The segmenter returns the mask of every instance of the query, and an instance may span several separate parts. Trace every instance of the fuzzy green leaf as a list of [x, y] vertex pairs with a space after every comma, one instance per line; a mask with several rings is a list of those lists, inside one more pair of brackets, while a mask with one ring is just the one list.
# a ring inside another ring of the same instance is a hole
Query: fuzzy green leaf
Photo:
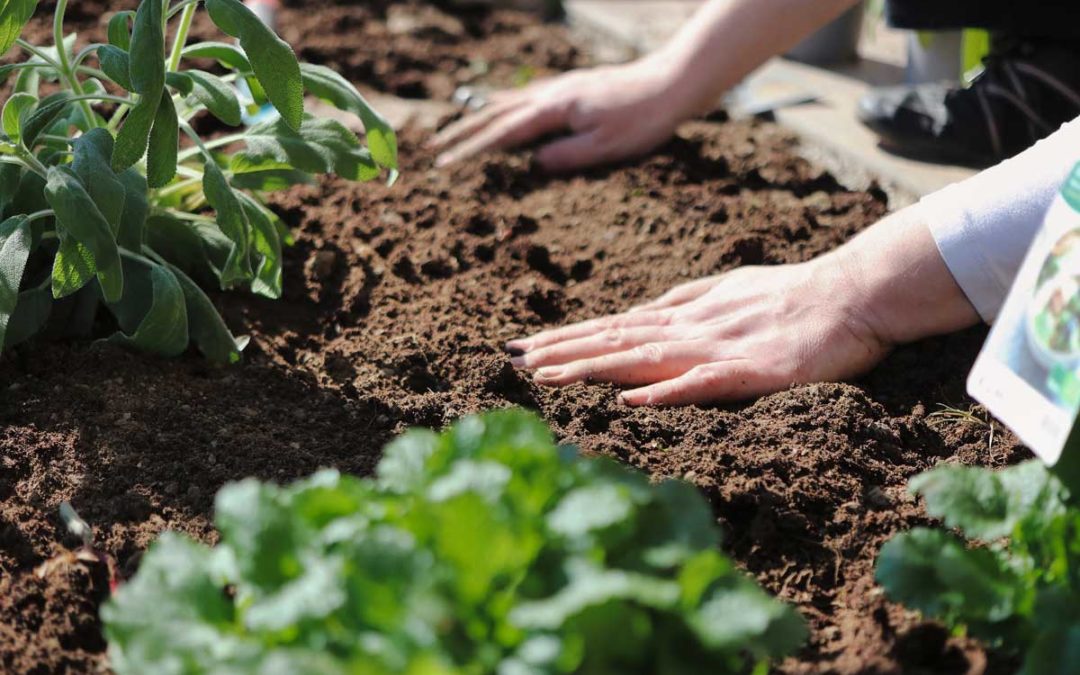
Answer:
[[392, 169], [398, 169], [397, 144], [396, 135], [392, 127], [378, 112], [374, 110], [353, 85], [338, 73], [324, 66], [304, 63], [301, 67], [305, 87], [315, 96], [330, 103], [339, 109], [353, 114], [360, 118], [364, 126], [368, 147], [375, 162], [384, 167]]
[[142, 97], [131, 109], [117, 135], [111, 164], [114, 170], [118, 172], [127, 169], [137, 162], [146, 154], [150, 135], [161, 100], [161, 95]]
[[[118, 249], [111, 226], [71, 170], [66, 167], [53, 167], [49, 169], [45, 193], [46, 199], [56, 215], [57, 229], [84, 247], [92, 259], [104, 299], [109, 302], [115, 302], [121, 297], [123, 289], [123, 276]], [[72, 265], [76, 264], [73, 260], [69, 260]]]
[[126, 199], [125, 186], [111, 169], [110, 162], [114, 144], [112, 136], [105, 129], [97, 128], [88, 132], [76, 140], [73, 145], [74, 150], [72, 168], [76, 176], [109, 224], [114, 234], [118, 233]]
[[251, 64], [255, 74], [270, 100], [288, 126], [298, 130], [303, 118], [303, 84], [299, 65], [291, 47], [275, 35], [254, 13], [238, 0], [206, 0], [206, 7], [214, 23], [226, 33], [238, 39]]
[[339, 122], [306, 115], [299, 131], [293, 130], [280, 119], [253, 126], [243, 138], [247, 148], [234, 154], [230, 164], [231, 171], [238, 174], [271, 170], [293, 169], [316, 174], [332, 173], [350, 180], [369, 180], [379, 175], [379, 169], [366, 149], [361, 147], [355, 135]]
[[[138, 284], [136, 275], [129, 273], [124, 295], [119, 304], [123, 304], [132, 293], [145, 293], [148, 285], [151, 295], [151, 302], [133, 334], [129, 336], [122, 333], [115, 334], [109, 340], [165, 357], [175, 356], [183, 352], [189, 343], [188, 319], [184, 292], [175, 275], [166, 268], [159, 265], [152, 265], [142, 282]], [[126, 265], [125, 269], [131, 269], [132, 265]]]
[[97, 49], [98, 58], [101, 69], [113, 82], [128, 91], [133, 91], [133, 85], [130, 78], [130, 61], [128, 52], [116, 46], [110, 45], [103, 45]]
[[7, 322], [3, 345], [4, 349], [20, 344], [39, 332], [45, 325], [50, 315], [53, 304], [53, 299], [48, 289], [38, 288], [33, 288], [19, 293], [17, 304], [14, 311]]
[[51, 279], [51, 285], [53, 297], [59, 299], [75, 294], [93, 280], [97, 272], [96, 263], [91, 252], [85, 247], [66, 233], [59, 233], [59, 244], [57, 252], [54, 258]]
[[225, 287], [250, 279], [252, 275], [248, 254], [250, 245], [250, 224], [237, 194], [229, 184], [219, 167], [214, 162], [207, 162], [204, 167], [203, 188], [208, 202], [216, 211], [218, 225], [224, 235], [234, 244], [221, 273], [221, 284]]
[[170, 265], [169, 269], [177, 278], [185, 295], [188, 317], [188, 331], [191, 339], [205, 356], [212, 362], [224, 364], [238, 363], [241, 358], [241, 352], [247, 344], [247, 338], [234, 338], [209, 298], [191, 279], [175, 266]]
[[31, 18], [39, 0], [0, 0], [0, 56], [4, 55], [11, 47], [20, 35], [25, 25]]
[[141, 251], [145, 238], [146, 222], [149, 212], [149, 204], [147, 198], [147, 190], [148, 186], [145, 177], [132, 167], [118, 175], [125, 192], [124, 208], [121, 215], [117, 239], [118, 245], [133, 251]]
[[10, 96], [3, 106], [2, 117], [2, 130], [14, 143], [18, 143], [21, 135], [21, 124], [26, 112], [37, 103], [37, 98], [31, 94], [23, 93], [17, 93]]
[[25, 216], [19, 214], [0, 223], [0, 346], [5, 344], [8, 325], [17, 306], [19, 298], [19, 290], [27, 260], [32, 249], [32, 238], [30, 224]]
[[243, 51], [234, 45], [221, 42], [202, 42], [189, 45], [183, 48], [181, 55], [185, 58], [213, 59], [227, 67], [242, 73], [252, 72], [251, 65]]
[[179, 122], [175, 106], [171, 97], [167, 92], [163, 90], [148, 142], [147, 159], [147, 181], [150, 188], [163, 187], [171, 182], [177, 171]]
[[262, 171], [256, 171], [234, 174], [231, 181], [234, 187], [241, 190], [252, 190], [258, 192], [268, 192], [282, 190], [298, 185], [312, 185], [316, 182], [309, 173], [293, 169], [269, 169]]
[[41, 100], [32, 112], [23, 112], [20, 116], [21, 121], [20, 138], [24, 146], [28, 148], [33, 148], [39, 135], [51, 126], [67, 109], [70, 104], [71, 95], [66, 92], [58, 92]]
[[231, 126], [239, 126], [242, 122], [240, 105], [235, 89], [216, 76], [200, 70], [188, 70], [183, 73], [193, 81], [192, 96], [212, 114], [223, 122]]
[[271, 298], [280, 298], [282, 291], [282, 245], [276, 227], [262, 206], [251, 197], [241, 192], [237, 192], [242, 207], [251, 227], [251, 236], [252, 251], [258, 258], [255, 265], [255, 275], [252, 281], [251, 289], [253, 293]]
[[126, 52], [130, 49], [131, 43], [131, 22], [135, 15], [135, 12], [129, 11], [121, 11], [114, 14], [110, 19], [108, 23], [107, 29], [108, 43]]
[[129, 50], [129, 66], [130, 80], [133, 86], [132, 91], [143, 96], [158, 98], [165, 84], [165, 41], [162, 12], [164, 3], [160, 0], [141, 0], [135, 15]]

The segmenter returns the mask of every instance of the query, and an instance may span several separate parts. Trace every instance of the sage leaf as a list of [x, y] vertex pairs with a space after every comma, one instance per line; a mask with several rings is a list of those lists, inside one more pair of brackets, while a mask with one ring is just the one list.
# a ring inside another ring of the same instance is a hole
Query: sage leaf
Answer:
[[216, 76], [200, 70], [188, 70], [183, 73], [192, 80], [193, 84], [192, 96], [217, 118], [229, 126], [239, 126], [242, 121], [240, 104], [235, 89]]
[[0, 0], [0, 57], [8, 51], [20, 35], [24, 27], [31, 18], [39, 0]]
[[252, 293], [275, 299], [280, 298], [282, 291], [282, 245], [276, 227], [261, 205], [253, 198], [241, 192], [238, 192], [242, 207], [252, 228], [252, 252], [259, 257], [251, 287]]
[[17, 215], [0, 223], [0, 346], [5, 343], [8, 326], [19, 300], [19, 290], [26, 264], [32, 249], [32, 235], [29, 221], [25, 215]]
[[146, 223], [149, 212], [149, 204], [147, 198], [147, 192], [148, 186], [145, 177], [132, 167], [118, 175], [125, 192], [124, 208], [121, 216], [117, 239], [118, 245], [133, 251], [141, 251], [145, 239]]
[[[151, 303], [131, 336], [121, 332], [109, 337], [110, 341], [126, 345], [165, 357], [175, 356], [183, 352], [188, 343], [188, 319], [185, 295], [175, 275], [167, 268], [157, 264], [147, 265], [140, 262], [129, 262], [125, 258], [125, 269], [128, 273], [129, 281], [126, 285], [125, 292], [118, 305], [122, 305], [136, 287], [149, 288], [151, 296]], [[132, 271], [135, 266], [148, 267], [148, 272], [141, 275]], [[144, 277], [145, 281], [134, 283], [139, 276]]]
[[102, 128], [96, 128], [79, 137], [74, 143], [72, 169], [109, 224], [114, 235], [118, 232], [126, 198], [126, 189], [111, 168], [110, 163], [114, 142], [109, 132]]
[[234, 243], [221, 273], [221, 282], [223, 289], [252, 277], [248, 255], [250, 226], [237, 194], [229, 184], [220, 168], [215, 163], [207, 161], [204, 168], [203, 187], [207, 200], [216, 212], [218, 225], [224, 235]]
[[206, 0], [206, 7], [214, 23], [226, 33], [238, 39], [252, 66], [255, 75], [264, 89], [269, 100], [279, 112], [286, 124], [294, 129], [298, 129], [303, 119], [303, 84], [299, 65], [291, 47], [272, 32], [254, 13], [238, 0]]
[[391, 169], [398, 169], [397, 145], [396, 134], [391, 126], [382, 115], [375, 111], [353, 85], [337, 72], [324, 66], [304, 63], [301, 67], [303, 81], [307, 90], [317, 97], [328, 102], [339, 109], [355, 115], [363, 122], [368, 147], [375, 162], [384, 167]]
[[21, 115], [20, 139], [24, 146], [29, 149], [33, 148], [38, 136], [51, 126], [65, 111], [70, 104], [71, 95], [66, 92], [58, 92], [41, 100], [32, 112]]
[[178, 133], [179, 123], [174, 103], [170, 95], [163, 90], [148, 142], [147, 161], [147, 181], [150, 188], [160, 188], [170, 183], [177, 171], [178, 149]]
[[15, 93], [9, 97], [3, 107], [2, 116], [2, 130], [14, 143], [18, 143], [21, 136], [21, 122], [27, 111], [37, 103], [37, 97], [27, 93]]
[[240, 362], [241, 352], [247, 343], [247, 339], [238, 339], [233, 337], [211, 301], [199, 287], [179, 269], [170, 264], [169, 268], [177, 278], [184, 293], [187, 304], [188, 322], [188, 330], [190, 338], [208, 359], [215, 363], [230, 364]]
[[76, 293], [93, 280], [97, 273], [97, 267], [93, 255], [88, 249], [65, 232], [58, 232], [59, 246], [53, 262], [51, 277], [51, 284], [52, 294], [55, 299], [65, 298]]
[[243, 51], [234, 45], [221, 42], [208, 41], [189, 45], [182, 49], [182, 57], [191, 58], [213, 59], [225, 66], [241, 73], [253, 72], [251, 65]]
[[331, 173], [350, 180], [369, 180], [379, 175], [379, 169], [367, 149], [363, 148], [354, 134], [336, 120], [316, 118], [306, 114], [299, 131], [292, 129], [280, 119], [261, 123], [252, 127], [243, 139], [247, 149], [234, 153], [229, 167], [236, 174], [279, 169], [295, 169], [314, 174]]
[[3, 347], [8, 348], [23, 342], [39, 332], [45, 325], [51, 313], [53, 302], [50, 292], [43, 288], [33, 288], [19, 293], [18, 302], [6, 325]]
[[133, 86], [130, 76], [130, 61], [128, 52], [116, 46], [110, 45], [103, 45], [97, 49], [98, 60], [102, 71], [115, 83], [127, 91], [133, 91]]
[[107, 302], [115, 302], [120, 298], [123, 288], [123, 277], [118, 248], [110, 225], [72, 171], [66, 167], [51, 167], [48, 172], [44, 196], [56, 214], [57, 229], [69, 235], [89, 252], [96, 267], [96, 274], [102, 289], [102, 295]]
[[108, 40], [109, 44], [125, 51], [129, 50], [131, 45], [131, 20], [135, 17], [135, 12], [129, 11], [121, 11], [114, 14], [108, 22], [107, 31]]

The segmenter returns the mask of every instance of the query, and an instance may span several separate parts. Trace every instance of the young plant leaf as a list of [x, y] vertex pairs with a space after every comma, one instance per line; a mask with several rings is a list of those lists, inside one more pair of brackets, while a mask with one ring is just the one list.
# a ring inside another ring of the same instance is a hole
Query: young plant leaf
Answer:
[[37, 98], [31, 94], [23, 93], [17, 93], [10, 96], [3, 107], [2, 116], [2, 129], [12, 142], [19, 143], [21, 135], [21, 123], [27, 111], [37, 103]]
[[350, 180], [369, 180], [379, 175], [379, 169], [367, 149], [361, 147], [355, 135], [339, 122], [306, 115], [298, 132], [279, 119], [259, 124], [251, 128], [244, 138], [246, 149], [233, 155], [229, 168], [236, 174], [282, 169], [295, 169], [314, 174], [331, 173]]
[[231, 181], [235, 188], [243, 190], [252, 190], [258, 192], [271, 192], [286, 189], [295, 185], [311, 185], [315, 183], [314, 179], [309, 173], [293, 169], [268, 169], [268, 170], [234, 174]]
[[130, 80], [133, 86], [132, 91], [141, 95], [159, 97], [164, 86], [166, 69], [164, 52], [165, 48], [164, 25], [162, 13], [164, 3], [160, 0], [141, 0], [135, 15], [129, 50]]
[[96, 128], [79, 137], [74, 143], [72, 169], [110, 226], [115, 236], [119, 229], [121, 218], [125, 208], [126, 192], [124, 185], [112, 170], [110, 164], [114, 141], [109, 132], [102, 128]]
[[[142, 0], [135, 15], [129, 54], [129, 77], [132, 91], [140, 97], [128, 115], [117, 137], [112, 158], [112, 168], [119, 173], [135, 164], [146, 153], [150, 137], [165, 91], [164, 35], [163, 31], [162, 2], [155, 0]], [[157, 168], [163, 170], [163, 165]]]
[[218, 226], [226, 237], [234, 243], [221, 273], [221, 283], [223, 288], [250, 279], [252, 275], [249, 257], [250, 226], [237, 194], [228, 183], [223, 173], [215, 163], [208, 161], [204, 166], [203, 187], [207, 200], [217, 213]]
[[[185, 296], [179, 281], [170, 270], [157, 264], [149, 265], [139, 262], [129, 262], [125, 259], [125, 268], [129, 281], [126, 285], [125, 292], [118, 305], [122, 305], [132, 293], [150, 291], [151, 302], [133, 334], [129, 336], [121, 332], [109, 337], [110, 341], [126, 345], [165, 357], [175, 356], [183, 352], [188, 344], [188, 320]], [[149, 269], [148, 273], [140, 275], [132, 270], [136, 265]], [[141, 283], [135, 282], [140, 276], [144, 277]]]
[[355, 87], [337, 72], [325, 66], [303, 63], [301, 69], [304, 85], [315, 96], [330, 103], [339, 109], [355, 115], [361, 119], [365, 129], [365, 135], [372, 158], [381, 166], [391, 169], [398, 169], [397, 146], [396, 134], [385, 118], [372, 108]]
[[19, 165], [6, 164], [0, 164], [0, 218], [2, 218], [8, 206], [14, 199], [21, 180], [21, 174], [23, 170]]
[[108, 43], [126, 52], [130, 49], [131, 43], [131, 22], [135, 15], [135, 12], [129, 11], [121, 11], [114, 14], [108, 22], [107, 31]]
[[108, 302], [115, 302], [121, 297], [123, 289], [123, 274], [118, 250], [111, 226], [70, 169], [66, 167], [52, 167], [48, 170], [45, 198], [56, 214], [57, 228], [85, 247], [92, 257], [104, 299]]
[[20, 115], [21, 120], [20, 137], [23, 144], [28, 149], [33, 148], [39, 135], [51, 126], [67, 109], [70, 104], [71, 95], [67, 92], [58, 92], [41, 100], [33, 111]]
[[16, 309], [19, 298], [19, 290], [26, 264], [32, 249], [32, 238], [30, 224], [25, 215], [17, 215], [0, 223], [0, 345], [5, 344], [8, 325]]
[[59, 246], [54, 258], [51, 279], [51, 285], [53, 298], [60, 299], [73, 295], [79, 291], [92, 281], [97, 273], [97, 267], [92, 252], [65, 232], [58, 232]]
[[235, 89], [216, 76], [200, 70], [188, 70], [183, 73], [192, 80], [194, 87], [191, 93], [198, 102], [205, 106], [208, 111], [224, 123], [233, 126], [239, 126], [242, 122], [240, 105]]
[[179, 269], [170, 264], [169, 269], [174, 274], [181, 286], [187, 303], [188, 323], [188, 331], [191, 339], [203, 354], [212, 362], [223, 364], [237, 364], [241, 358], [241, 352], [247, 343], [247, 339], [238, 339], [233, 337], [211, 301], [199, 287]]
[[147, 181], [150, 188], [163, 187], [171, 182], [177, 171], [179, 122], [174, 103], [168, 92], [163, 90], [148, 142], [147, 161]]
[[255, 272], [251, 287], [253, 293], [275, 299], [280, 298], [282, 290], [282, 246], [276, 227], [259, 203], [249, 195], [238, 192], [242, 207], [252, 228], [252, 252], [258, 256]]
[[129, 168], [117, 176], [125, 191], [124, 207], [117, 236], [118, 245], [132, 251], [141, 251], [145, 239], [146, 221], [149, 214], [149, 204], [147, 198], [148, 185], [145, 177], [133, 168]]
[[192, 44], [183, 48], [182, 53], [183, 58], [198, 59], [213, 59], [225, 66], [241, 73], [249, 73], [253, 71], [247, 57], [242, 50], [231, 44], [210, 41]]
[[17, 304], [13, 313], [7, 322], [3, 345], [4, 349], [20, 344], [41, 331], [49, 318], [52, 310], [53, 300], [48, 289], [40, 288], [33, 288], [19, 293]]
[[97, 51], [98, 60], [102, 71], [115, 83], [127, 91], [134, 91], [130, 75], [130, 61], [128, 52], [116, 46], [110, 45], [101, 45]]
[[31, 18], [39, 0], [0, 0], [0, 56], [4, 55], [16, 41], [26, 24]]
[[279, 112], [286, 125], [298, 130], [303, 119], [303, 84], [299, 65], [290, 46], [275, 35], [254, 13], [238, 0], [206, 0], [206, 6], [213, 22], [227, 34], [238, 39], [252, 66], [255, 75], [264, 89], [270, 101]]

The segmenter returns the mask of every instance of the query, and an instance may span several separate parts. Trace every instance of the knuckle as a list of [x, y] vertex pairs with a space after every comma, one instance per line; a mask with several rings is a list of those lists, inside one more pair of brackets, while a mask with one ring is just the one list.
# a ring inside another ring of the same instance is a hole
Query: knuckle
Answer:
[[727, 378], [727, 372], [716, 364], [702, 364], [692, 369], [691, 373], [694, 379], [703, 386], [710, 389], [717, 388], [723, 385]]
[[662, 345], [655, 343], [649, 343], [634, 348], [634, 355], [637, 360], [650, 364], [656, 364], [662, 362], [666, 354], [666, 352]]
[[624, 345], [626, 340], [625, 330], [621, 328], [610, 328], [603, 331], [602, 335], [602, 339], [606, 345], [613, 347], [618, 347]]

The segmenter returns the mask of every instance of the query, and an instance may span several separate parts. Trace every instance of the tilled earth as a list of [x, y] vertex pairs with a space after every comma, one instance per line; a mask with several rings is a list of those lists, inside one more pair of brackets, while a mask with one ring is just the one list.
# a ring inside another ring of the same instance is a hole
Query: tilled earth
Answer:
[[[984, 336], [981, 329], [904, 347], [860, 382], [811, 384], [733, 406], [657, 410], [620, 407], [610, 386], [579, 385], [557, 390], [540, 388], [510, 366], [501, 342], [546, 326], [617, 311], [692, 278], [746, 264], [774, 264], [804, 260], [835, 247], [887, 211], [882, 193], [849, 191], [792, 152], [793, 138], [769, 123], [727, 121], [720, 117], [684, 126], [679, 137], [648, 160], [568, 178], [545, 177], [532, 168], [528, 154], [494, 157], [448, 171], [435, 171], [416, 131], [402, 134], [403, 175], [393, 188], [328, 179], [275, 196], [275, 208], [297, 231], [297, 245], [287, 253], [285, 298], [275, 302], [233, 294], [214, 295], [230, 326], [253, 337], [242, 366], [214, 369], [194, 354], [168, 362], [91, 342], [30, 344], [0, 358], [0, 671], [16, 673], [97, 672], [108, 668], [96, 610], [109, 588], [102, 567], [72, 558], [56, 515], [59, 502], [68, 499], [95, 528], [99, 545], [117, 559], [122, 576], [134, 572], [141, 551], [165, 528], [213, 542], [212, 498], [221, 484], [248, 475], [285, 482], [327, 465], [363, 475], [371, 470], [384, 443], [409, 425], [441, 426], [466, 413], [515, 404], [539, 410], [560, 437], [590, 452], [614, 456], [657, 477], [678, 476], [701, 486], [727, 535], [725, 548], [770, 590], [798, 606], [812, 625], [812, 639], [799, 655], [776, 666], [782, 673], [1004, 673], [1011, 664], [886, 601], [873, 583], [872, 564], [880, 545], [895, 532], [927, 521], [904, 487], [908, 477], [943, 460], [997, 466], [1026, 455], [1011, 436], [983, 424], [932, 415], [941, 404], [968, 409], [963, 381]], [[324, 5], [326, 29], [378, 34], [389, 22], [366, 6]], [[306, 57], [349, 69], [351, 56], [313, 49]], [[519, 34], [551, 30], [513, 13], [503, 13]], [[294, 30], [315, 31], [319, 25], [298, 7]], [[574, 63], [549, 56], [535, 67], [558, 69]], [[416, 15], [448, 16], [416, 4]], [[493, 19], [485, 14], [465, 21], [471, 27]], [[429, 82], [424, 95], [444, 96]]]

